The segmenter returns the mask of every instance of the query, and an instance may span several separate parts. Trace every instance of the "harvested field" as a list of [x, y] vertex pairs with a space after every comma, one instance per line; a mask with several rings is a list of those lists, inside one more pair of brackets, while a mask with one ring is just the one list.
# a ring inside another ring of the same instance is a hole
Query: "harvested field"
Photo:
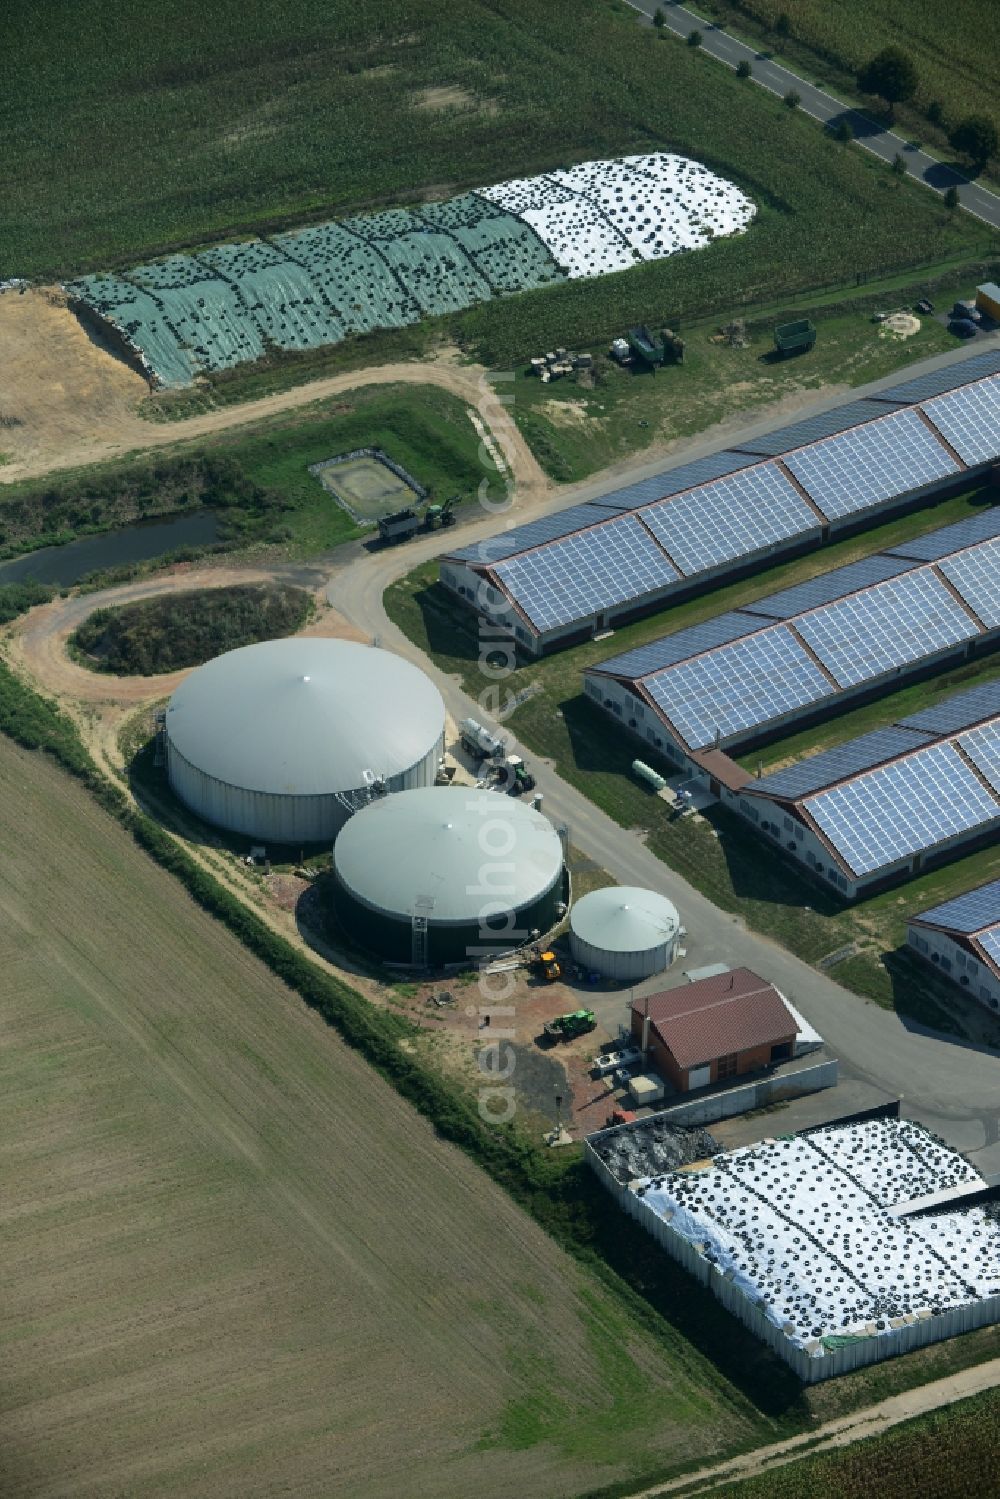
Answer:
[[751, 1436], [751, 1415], [714, 1371], [669, 1329], [657, 1343], [463, 1156], [447, 1145], [290, 992], [193, 904], [68, 777], [0, 737], [0, 962], [4, 976], [4, 1076], [0, 1104], [4, 1181], [0, 1492], [10, 1496], [179, 1495], [220, 1499], [284, 1493], [446, 1499], [571, 1495], [655, 1466], [689, 1461]]

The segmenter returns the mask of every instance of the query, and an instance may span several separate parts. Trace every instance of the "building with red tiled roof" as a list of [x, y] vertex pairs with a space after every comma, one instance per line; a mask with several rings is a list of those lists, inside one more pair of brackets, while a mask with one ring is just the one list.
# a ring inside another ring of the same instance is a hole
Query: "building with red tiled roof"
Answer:
[[793, 1056], [798, 1023], [775, 987], [744, 967], [676, 988], [638, 998], [631, 1005], [631, 1029], [636, 1042], [646, 1051], [649, 1067], [668, 1079], [677, 1091], [685, 1092], [785, 1061]]

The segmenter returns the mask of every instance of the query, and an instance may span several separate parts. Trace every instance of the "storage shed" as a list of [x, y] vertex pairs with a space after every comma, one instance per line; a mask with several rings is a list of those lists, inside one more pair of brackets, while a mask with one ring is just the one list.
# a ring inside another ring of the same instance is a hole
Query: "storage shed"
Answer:
[[685, 986], [635, 999], [631, 1006], [631, 1034], [646, 1055], [649, 1067], [668, 1079], [677, 1091], [685, 1092], [748, 1073], [792, 1058], [799, 1024], [774, 986], [744, 967]]

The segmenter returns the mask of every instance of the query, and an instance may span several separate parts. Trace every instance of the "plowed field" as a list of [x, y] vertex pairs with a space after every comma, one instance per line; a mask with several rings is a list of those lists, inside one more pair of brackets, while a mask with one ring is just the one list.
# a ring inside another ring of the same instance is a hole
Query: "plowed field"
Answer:
[[465, 1158], [446, 1144], [289, 991], [209, 918], [67, 776], [0, 737], [0, 1240], [4, 1285], [0, 1306], [0, 1493], [11, 1496], [177, 1495], [221, 1499], [269, 1495], [489, 1499], [571, 1495], [655, 1465], [707, 1457], [749, 1433], [744, 1408], [688, 1345], [655, 1342]]

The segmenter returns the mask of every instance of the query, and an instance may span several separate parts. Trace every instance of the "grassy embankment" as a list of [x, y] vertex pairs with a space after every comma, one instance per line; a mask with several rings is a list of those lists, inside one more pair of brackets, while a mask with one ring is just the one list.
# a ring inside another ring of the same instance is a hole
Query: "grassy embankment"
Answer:
[[228, 546], [264, 545], [282, 548], [289, 557], [311, 556], [365, 533], [308, 470], [309, 465], [359, 446], [380, 446], [434, 494], [475, 493], [486, 472], [478, 451], [479, 440], [462, 401], [435, 387], [385, 386], [355, 390], [334, 401], [320, 402], [296, 414], [294, 421], [276, 416], [255, 426], [251, 435], [238, 427], [196, 443], [181, 444], [152, 458], [139, 454], [130, 460], [0, 486], [0, 539], [9, 555], [142, 520], [206, 506], [219, 510], [221, 535]]
[[[625, 827], [646, 829], [648, 846], [722, 909], [739, 914], [753, 927], [783, 943], [813, 964], [843, 949], [848, 955], [831, 970], [839, 982], [884, 1006], [895, 1006], [946, 1031], [960, 1030], [963, 1003], [900, 950], [907, 915], [1000, 874], [1000, 850], [994, 846], [972, 853], [889, 892], [846, 906], [763, 843], [736, 817], [718, 806], [700, 823], [672, 821], [667, 807], [633, 778], [630, 767], [639, 748], [583, 696], [581, 671], [586, 666], [912, 536], [944, 525], [976, 510], [988, 496], [977, 490], [944, 501], [617, 630], [612, 641], [590, 642], [519, 667], [511, 691], [529, 694], [506, 723], [534, 753], [552, 758], [559, 773]], [[457, 609], [437, 582], [437, 563], [428, 563], [389, 588], [385, 603], [393, 620], [445, 670], [457, 674], [474, 696], [484, 687], [477, 666], [479, 642], [468, 615]], [[996, 656], [959, 668], [797, 736], [791, 747], [775, 745], [772, 758], [817, 749], [965, 687], [997, 676], [1000, 664]]]

